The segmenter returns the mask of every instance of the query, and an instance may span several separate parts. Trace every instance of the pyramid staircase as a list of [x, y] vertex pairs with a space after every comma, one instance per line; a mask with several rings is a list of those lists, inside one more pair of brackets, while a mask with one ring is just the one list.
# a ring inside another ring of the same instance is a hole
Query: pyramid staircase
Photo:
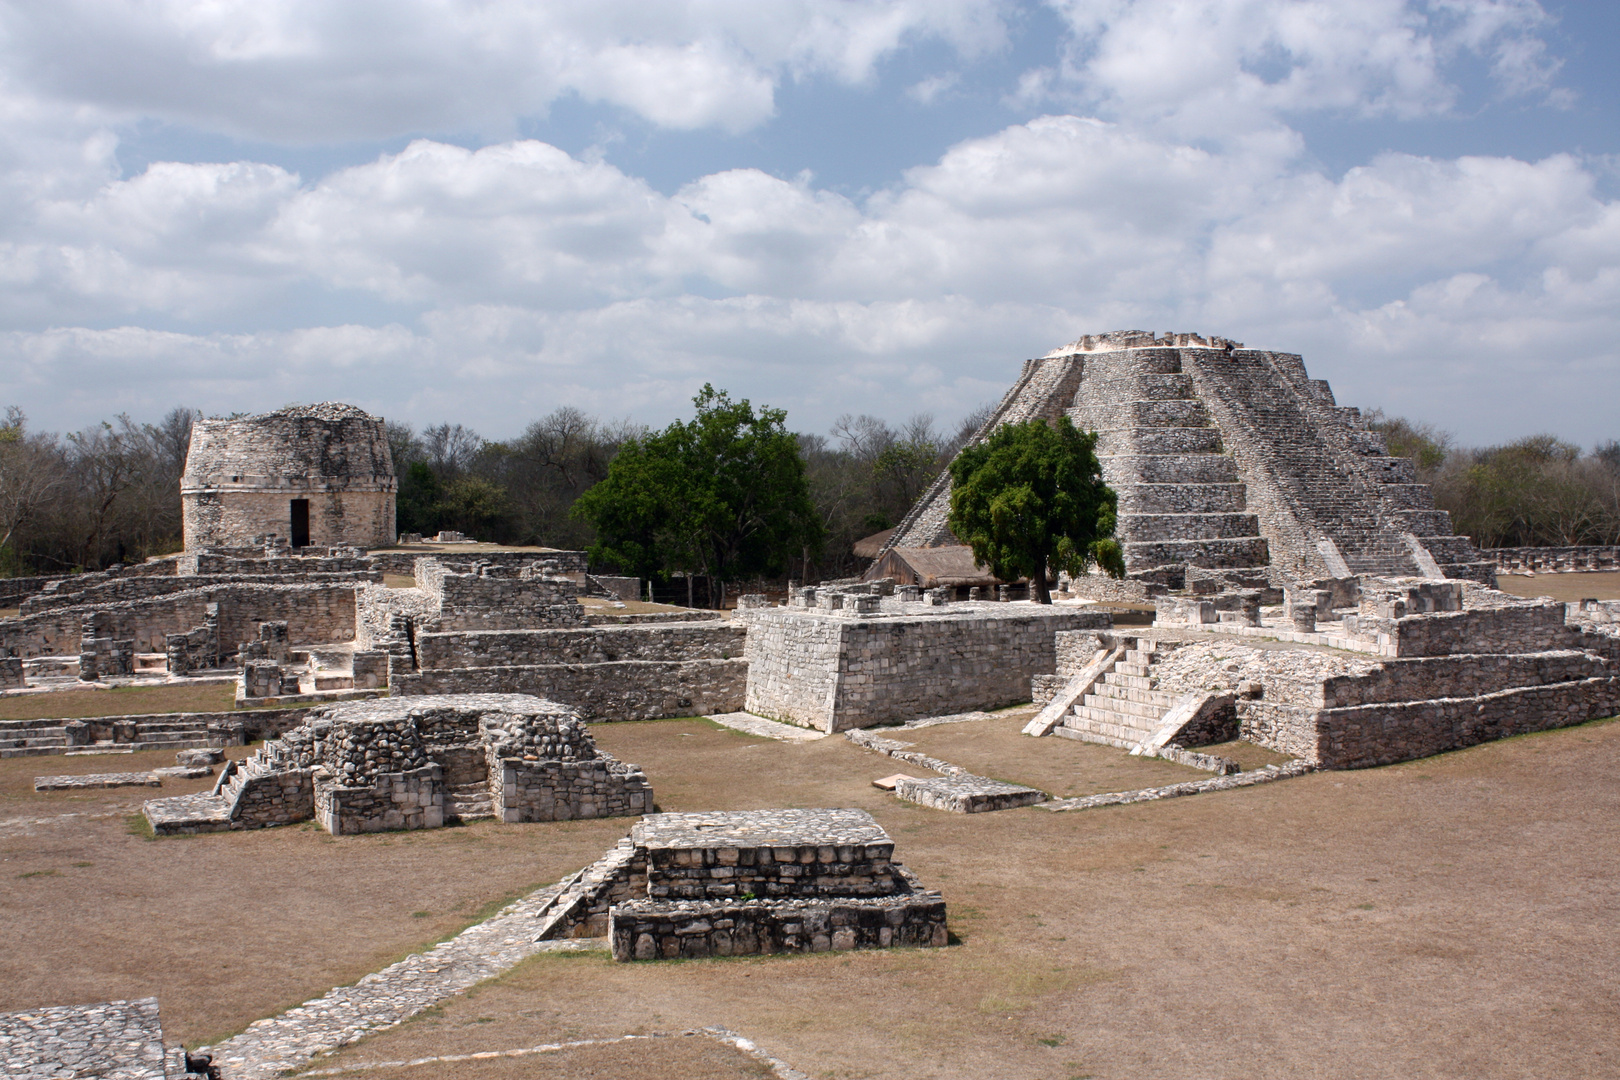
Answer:
[[1248, 511], [1246, 490], [1233, 459], [1223, 452], [1222, 436], [1197, 394], [1176, 350], [1156, 349], [1098, 353], [1085, 357], [1085, 372], [1067, 414], [1079, 429], [1099, 433], [1096, 449], [1105, 480], [1119, 495], [1119, 515], [1115, 535], [1122, 545], [1127, 571], [1134, 575], [1165, 566], [1191, 565], [1206, 568], [1264, 568], [1269, 552], [1256, 515]]

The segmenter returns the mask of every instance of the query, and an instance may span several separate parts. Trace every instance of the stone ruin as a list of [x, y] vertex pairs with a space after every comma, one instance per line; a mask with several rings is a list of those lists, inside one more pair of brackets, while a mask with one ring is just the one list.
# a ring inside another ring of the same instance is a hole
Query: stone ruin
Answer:
[[[1465, 537], [1457, 536], [1406, 458], [1389, 457], [1382, 435], [1369, 430], [1358, 409], [1338, 407], [1326, 382], [1310, 379], [1299, 355], [1248, 349], [1222, 338], [1129, 331], [1083, 337], [1025, 365], [1017, 381], [972, 441], [979, 442], [1004, 423], [1069, 416], [1080, 430], [1095, 431], [1104, 480], [1119, 494], [1118, 538], [1124, 551], [1127, 582], [1092, 576], [1073, 583], [1079, 594], [1102, 599], [1143, 598], [1185, 588], [1189, 568], [1227, 572], [1246, 582], [1344, 578], [1364, 574], [1460, 578], [1495, 585], [1494, 568]], [[951, 481], [946, 470], [891, 535], [874, 566], [891, 550], [957, 545], [947, 526]]]
[[575, 709], [525, 695], [458, 695], [353, 702], [314, 709], [303, 724], [268, 742], [246, 760], [226, 762], [211, 793], [148, 801], [143, 810], [158, 835], [260, 828], [313, 819], [334, 835], [401, 829], [439, 828], [448, 821], [492, 817], [507, 823], [638, 815], [652, 810], [653, 791], [641, 769], [599, 750]]
[[293, 406], [262, 415], [225, 419], [200, 419], [194, 424], [180, 489], [185, 550], [271, 545], [281, 550], [333, 545], [386, 546], [394, 543], [397, 482], [383, 420], [350, 405], [327, 402], [311, 406]]
[[649, 814], [634, 826], [629, 836], [597, 863], [578, 873], [542, 912], [538, 939], [607, 935], [616, 961], [947, 945], [946, 904], [938, 892], [926, 890], [911, 872], [893, 859], [894, 841], [866, 812], [855, 809], [778, 809]]

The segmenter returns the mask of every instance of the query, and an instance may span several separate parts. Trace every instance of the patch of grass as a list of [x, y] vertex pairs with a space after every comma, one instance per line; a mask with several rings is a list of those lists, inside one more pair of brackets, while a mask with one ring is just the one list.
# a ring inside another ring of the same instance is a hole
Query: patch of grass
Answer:
[[59, 876], [59, 871], [53, 868], [52, 869], [40, 870], [17, 874], [16, 877], [20, 879], [26, 879], [40, 877], [50, 877]]
[[90, 861], [79, 861], [72, 864], [74, 868], [87, 868], [96, 865]]
[[1036, 1040], [1039, 1045], [1055, 1048], [1064, 1045], [1067, 1041], [1066, 1036], [1060, 1034], [1041, 1038]]
[[416, 911], [411, 913], [411, 918], [427, 918], [432, 916], [432, 912], [426, 911]]
[[1373, 903], [1363, 903], [1355, 905], [1355, 910], [1374, 910], [1375, 906]]
[[143, 813], [137, 812], [126, 816], [126, 832], [130, 835], [136, 836], [149, 840], [157, 839], [151, 824]]
[[67, 690], [0, 698], [0, 719], [24, 720], [197, 712], [223, 712], [233, 710], [235, 692], [234, 683], [181, 684], [145, 687], [117, 687], [106, 689]]

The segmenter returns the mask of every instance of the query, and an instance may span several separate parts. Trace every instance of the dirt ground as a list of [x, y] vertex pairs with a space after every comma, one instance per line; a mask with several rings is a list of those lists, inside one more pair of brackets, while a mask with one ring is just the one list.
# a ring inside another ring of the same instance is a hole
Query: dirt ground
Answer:
[[[617, 965], [604, 953], [543, 954], [396, 1029], [372, 1036], [319, 1065], [361, 1065], [717, 1026], [734, 1030], [814, 1077], [1033, 1078], [1595, 1077], [1620, 1075], [1620, 873], [1620, 722], [1593, 723], [1382, 769], [1317, 775], [1231, 792], [1067, 814], [1033, 809], [961, 817], [907, 805], [869, 786], [871, 778], [912, 769], [836, 738], [787, 746], [689, 720], [596, 726], [601, 746], [648, 769], [663, 810], [847, 805], [869, 809], [897, 840], [897, 856], [947, 898], [955, 943], [948, 948]], [[157, 993], [168, 1035], [195, 1046], [426, 945], [518, 889], [557, 878], [596, 856], [627, 830], [623, 821], [467, 828], [335, 839], [309, 827], [159, 840], [131, 834], [126, 817], [146, 792], [32, 793], [31, 775], [145, 765], [128, 757], [0, 761], [0, 910], [6, 911], [7, 947], [0, 955], [0, 1010]], [[1015, 715], [896, 734], [928, 753], [1009, 778], [1085, 792], [1199, 774], [1090, 745], [1014, 736]], [[361, 1072], [364, 1077], [759, 1076], [758, 1065], [721, 1046], [658, 1041]]]
[[1532, 576], [1500, 574], [1498, 580], [1500, 590], [1520, 596], [1533, 597], [1547, 596], [1560, 601], [1575, 602], [1585, 598], [1620, 599], [1620, 572], [1572, 572], [1540, 574]]

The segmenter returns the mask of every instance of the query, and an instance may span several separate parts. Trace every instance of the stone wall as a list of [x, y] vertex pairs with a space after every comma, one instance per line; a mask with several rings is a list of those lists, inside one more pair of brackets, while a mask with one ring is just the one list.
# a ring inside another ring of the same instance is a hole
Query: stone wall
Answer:
[[307, 768], [258, 773], [243, 779], [229, 805], [231, 828], [252, 829], [282, 825], [310, 819], [315, 811], [315, 788], [312, 770]]
[[743, 708], [749, 667], [747, 659], [672, 662], [650, 661], [422, 670], [412, 673], [390, 673], [390, 693], [396, 697], [430, 694], [495, 693], [531, 694], [574, 706], [593, 722], [648, 719], [733, 712]]
[[640, 815], [653, 810], [653, 790], [639, 766], [627, 765], [604, 753], [592, 760], [528, 760], [518, 757], [504, 757], [490, 770], [492, 803], [500, 819], [509, 823], [569, 820]]
[[938, 614], [923, 614], [921, 605], [884, 601], [896, 614], [873, 617], [852, 617], [796, 608], [774, 608], [747, 612], [749, 666], [745, 709], [755, 714], [831, 732], [934, 715], [1005, 706], [1030, 700], [1030, 678], [1056, 669], [1055, 635], [1058, 631], [1108, 628], [1110, 614], [1036, 605], [966, 604], [933, 609]]
[[355, 634], [355, 585], [347, 583], [308, 585], [260, 585], [230, 584], [183, 591], [164, 596], [97, 607], [71, 607], [0, 621], [0, 653], [28, 657], [75, 653], [85, 618], [94, 612], [106, 612], [111, 637], [132, 639], [138, 652], [164, 652], [168, 634], [186, 633], [205, 622], [208, 604], [219, 604], [220, 639], [227, 646], [255, 637], [259, 623], [281, 619], [288, 621], [293, 641], [301, 643], [348, 642]]
[[23, 602], [19, 613], [23, 616], [69, 607], [107, 606], [111, 604], [151, 599], [183, 592], [235, 584], [271, 586], [342, 583], [381, 582], [381, 574], [374, 571], [286, 574], [217, 574], [174, 577], [124, 577], [70, 593], [42, 593]]
[[548, 625], [582, 624], [584, 613], [578, 602], [580, 587], [571, 579], [549, 576], [538, 566], [525, 566], [514, 569], [493, 564], [475, 564], [465, 573], [448, 568], [439, 559], [417, 559], [414, 570], [416, 586], [436, 608], [433, 630], [448, 631], [527, 629]]
[[613, 906], [608, 921], [613, 958], [622, 961], [829, 951], [906, 946], [943, 947], [948, 941], [945, 901], [936, 893], [908, 896], [853, 899], [728, 903], [711, 901], [675, 903], [635, 900]]
[[1340, 769], [1369, 767], [1418, 758], [1523, 733], [1547, 730], [1620, 714], [1620, 685], [1613, 677], [1517, 688], [1471, 697], [1429, 699], [1317, 710], [1268, 702], [1238, 700], [1237, 709], [1243, 739], [1313, 762], [1317, 767]]
[[425, 669], [591, 663], [637, 660], [670, 661], [729, 659], [744, 656], [747, 628], [736, 622], [706, 622], [561, 629], [418, 633], [416, 640], [418, 665]]
[[452, 552], [435, 549], [428, 551], [386, 550], [369, 552], [367, 558], [373, 568], [387, 573], [412, 576], [418, 558], [433, 558], [448, 568], [464, 573], [477, 563], [517, 569], [534, 565], [542, 575], [569, 578], [583, 584], [588, 562], [586, 552], [561, 550], [521, 551], [486, 551]]
[[392, 545], [395, 535], [395, 477], [383, 421], [351, 406], [324, 403], [313, 406], [296, 406], [258, 416], [229, 419], [201, 419], [194, 424], [181, 487], [182, 517], [186, 549], [255, 544], [267, 535], [292, 536], [291, 500], [307, 500], [309, 545], [355, 544], [365, 547]]
[[314, 815], [318, 823], [334, 836], [384, 831], [438, 828], [444, 824], [444, 787], [442, 767], [435, 763], [404, 772], [373, 774], [366, 785], [350, 786], [317, 784]]

